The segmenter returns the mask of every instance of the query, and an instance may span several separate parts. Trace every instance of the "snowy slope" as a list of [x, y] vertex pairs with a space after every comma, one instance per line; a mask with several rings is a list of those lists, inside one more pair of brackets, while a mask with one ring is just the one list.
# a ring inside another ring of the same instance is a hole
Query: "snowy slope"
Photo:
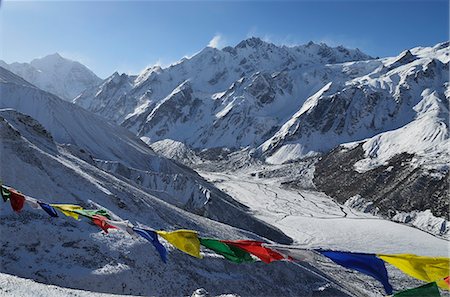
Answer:
[[[125, 129], [106, 122], [99, 117], [77, 106], [62, 100], [27, 83], [23, 79], [0, 67], [0, 87], [2, 94], [0, 101], [0, 108], [13, 109], [33, 117], [48, 131], [56, 142], [65, 145], [66, 149], [76, 156], [91, 164], [124, 180], [172, 204], [195, 213], [199, 214], [246, 229], [250, 229], [255, 232], [281, 242], [287, 243], [291, 240], [276, 229], [255, 219], [246, 212], [246, 207], [238, 203], [216, 188], [208, 183], [192, 170], [155, 154], [150, 148]], [[10, 120], [19, 125], [26, 119], [18, 120], [16, 115]], [[15, 115], [14, 111], [10, 110], [6, 115]], [[234, 220], [235, 216], [240, 216], [241, 220]], [[223, 209], [229, 210], [224, 213]]]
[[170, 139], [182, 142], [193, 148], [211, 148], [224, 146], [230, 148], [238, 148], [258, 145], [271, 136], [302, 104], [306, 98], [321, 88], [329, 79], [330, 71], [326, 64], [366, 59], [371, 58], [357, 50], [348, 50], [342, 47], [331, 48], [323, 44], [310, 43], [306, 45], [293, 47], [279, 46], [265, 42], [257, 38], [250, 38], [233, 47], [227, 47], [221, 50], [207, 47], [192, 57], [184, 59], [166, 68], [150, 67], [136, 77], [114, 74], [101, 86], [88, 90], [75, 99], [74, 102], [110, 120], [123, 125], [148, 142]]
[[[6, 274], [0, 272], [0, 296], [10, 296], [33, 297], [58, 297], [62, 296], [83, 297], [128, 297], [139, 296], [137, 295], [128, 295], [130, 294], [122, 295], [116, 294], [98, 293], [90, 291], [72, 289], [51, 285], [42, 284], [29, 279], [26, 279]], [[238, 297], [237, 295], [233, 294], [210, 295], [205, 289], [199, 288], [192, 293], [191, 297], [206, 297], [210, 296], [223, 297]]]
[[[188, 295], [202, 286], [214, 295], [231, 292], [244, 295], [308, 295], [315, 291], [321, 296], [345, 295], [331, 287], [321, 291], [324, 281], [289, 263], [281, 262], [270, 265], [259, 263], [238, 265], [229, 263], [208, 252], [204, 252], [204, 260], [196, 259], [173, 249], [164, 242], [170, 252], [168, 265], [163, 264], [151, 245], [144, 240], [131, 238], [128, 234], [112, 230], [107, 237], [94, 225], [84, 219], [78, 222], [61, 214], [58, 218], [50, 219], [45, 212], [26, 207], [20, 214], [14, 213], [8, 204], [2, 202], [0, 208], [1, 257], [0, 272], [35, 280], [42, 283], [97, 292], [122, 294], [172, 296]], [[129, 219], [135, 224], [158, 229], [190, 228], [199, 231], [202, 236], [231, 239], [260, 237], [242, 230], [234, 228], [182, 210], [165, 202], [71, 154], [66, 147], [55, 143], [51, 135], [37, 122], [31, 118], [13, 111], [7, 110], [1, 112], [0, 127], [1, 177], [4, 183], [14, 186], [25, 193], [52, 203], [58, 202], [79, 204], [87, 208], [103, 208], [112, 213], [115, 219]]]
[[57, 53], [33, 60], [29, 63], [14, 63], [8, 64], [0, 60], [0, 66], [3, 67], [20, 76], [29, 82], [42, 89], [56, 95], [65, 100], [69, 101], [86, 89], [99, 84], [102, 80], [86, 67], [78, 62], [61, 57], [58, 53]]

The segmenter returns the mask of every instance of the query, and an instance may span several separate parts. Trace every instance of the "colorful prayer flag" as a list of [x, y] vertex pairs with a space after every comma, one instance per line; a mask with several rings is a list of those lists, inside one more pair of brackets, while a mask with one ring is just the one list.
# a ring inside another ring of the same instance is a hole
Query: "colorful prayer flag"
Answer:
[[200, 243], [196, 231], [190, 230], [177, 230], [172, 232], [160, 231], [156, 231], [157, 234], [161, 236], [170, 243], [177, 248], [182, 251], [194, 257], [201, 258], [200, 251]]
[[440, 293], [437, 285], [436, 282], [432, 282], [413, 289], [408, 289], [394, 294], [393, 297], [439, 297]]
[[385, 290], [388, 295], [392, 294], [393, 289], [389, 282], [386, 268], [384, 262], [372, 254], [355, 253], [347, 252], [334, 251], [330, 251], [316, 250], [321, 254], [329, 258], [336, 263], [344, 267], [351, 269], [356, 270], [360, 272], [373, 277], [382, 283]]
[[75, 210], [81, 210], [83, 209], [81, 206], [68, 204], [49, 204], [53, 207], [59, 210], [65, 215], [71, 217], [72, 217], [77, 220], [79, 219], [79, 214], [76, 213]]
[[91, 219], [92, 219], [93, 223], [100, 227], [101, 229], [107, 233], [108, 233], [108, 229], [117, 229], [116, 227], [111, 225], [107, 223], [107, 218], [101, 215], [93, 215]]
[[9, 189], [8, 189], [2, 185], [1, 188], [1, 192], [2, 200], [3, 198], [4, 202], [8, 202], [7, 201], [10, 197], [10, 193]]
[[237, 247], [246, 251], [262, 260], [263, 262], [268, 263], [279, 260], [286, 259], [283, 255], [269, 248], [262, 246], [264, 242], [249, 240], [239, 240], [229, 241], [221, 240], [223, 243]]
[[34, 198], [28, 196], [24, 196], [25, 198], [25, 202], [31, 207], [36, 209], [40, 209], [41, 208], [39, 204], [38, 205], [38, 200]]
[[405, 273], [417, 279], [428, 282], [436, 282], [439, 287], [449, 290], [449, 286], [443, 279], [449, 275], [450, 263], [450, 259], [445, 257], [435, 257], [419, 256], [411, 254], [397, 254], [395, 255], [376, 255], [381, 259], [396, 267]]
[[53, 207], [46, 203], [39, 201], [38, 202], [38, 203], [43, 210], [52, 217], [58, 217], [58, 215], [56, 211]]
[[24, 195], [20, 193], [13, 189], [10, 189], [9, 191], [10, 193], [9, 198], [11, 205], [12, 209], [17, 212], [19, 212], [24, 207], [25, 199]]
[[274, 244], [264, 244], [264, 246], [276, 251], [281, 254], [283, 254], [286, 258], [295, 260], [306, 261], [315, 262], [316, 260], [316, 255], [317, 255], [315, 251], [306, 249], [304, 248], [299, 248], [287, 246], [278, 245]]
[[232, 245], [229, 245], [215, 239], [203, 238], [199, 238], [200, 244], [212, 250], [218, 254], [233, 262], [237, 263], [250, 262], [254, 262], [254, 260], [248, 252]]
[[107, 219], [106, 221], [107, 223], [116, 227], [121, 230], [126, 232], [130, 235], [135, 238], [137, 237], [136, 233], [134, 232], [132, 224], [130, 224], [128, 220], [124, 221], [119, 221]]
[[100, 215], [109, 219], [110, 219], [110, 214], [105, 210], [94, 210], [81, 209], [77, 210], [72, 211], [87, 218], [91, 218], [96, 215]]
[[133, 231], [145, 238], [147, 240], [151, 242], [155, 248], [159, 253], [161, 258], [164, 263], [167, 263], [167, 258], [168, 253], [166, 249], [159, 241], [157, 233], [151, 230], [144, 229], [135, 227], [132, 227]]

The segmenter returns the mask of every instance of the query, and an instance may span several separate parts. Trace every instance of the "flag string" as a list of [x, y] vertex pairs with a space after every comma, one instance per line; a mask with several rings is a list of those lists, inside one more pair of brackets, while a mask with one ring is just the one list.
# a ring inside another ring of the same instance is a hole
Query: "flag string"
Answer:
[[[304, 246], [282, 245], [253, 240], [224, 240], [200, 237], [197, 231], [184, 229], [169, 231], [157, 230], [136, 226], [127, 220], [112, 219], [111, 214], [105, 209], [84, 209], [80, 205], [64, 204], [50, 204], [38, 199], [25, 195], [13, 188], [0, 183], [1, 187], [0, 193], [5, 203], [9, 200], [12, 208], [15, 212], [20, 212], [26, 204], [35, 209], [42, 209], [52, 217], [58, 217], [57, 209], [66, 216], [79, 220], [80, 216], [89, 219], [106, 233], [111, 229], [124, 231], [134, 238], [142, 237], [151, 243], [159, 254], [165, 264], [168, 260], [168, 252], [165, 246], [159, 241], [160, 237], [179, 250], [196, 258], [204, 258], [200, 252], [200, 246], [210, 250], [226, 259], [235, 263], [253, 262], [259, 260], [268, 263], [276, 261], [288, 261], [300, 267], [311, 274], [329, 283], [334, 284], [351, 296], [356, 296], [336, 281], [331, 280], [301, 264], [315, 261], [316, 257], [325, 257], [339, 265], [349, 269], [355, 270], [372, 277], [380, 282], [383, 286], [386, 294], [401, 297], [429, 294], [425, 296], [440, 296], [439, 289], [450, 290], [449, 277], [450, 259], [445, 257], [431, 257], [408, 254], [382, 254], [327, 250], [318, 248], [309, 248]], [[407, 275], [425, 282], [427, 284], [416, 288], [399, 291], [395, 293], [390, 283], [385, 263], [392, 265]]]

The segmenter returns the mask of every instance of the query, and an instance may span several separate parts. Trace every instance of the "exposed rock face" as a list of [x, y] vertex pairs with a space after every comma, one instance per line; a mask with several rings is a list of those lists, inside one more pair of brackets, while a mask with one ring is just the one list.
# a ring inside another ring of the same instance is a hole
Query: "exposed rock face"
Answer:
[[448, 206], [449, 188], [449, 171], [427, 170], [410, 164], [415, 155], [404, 153], [395, 156], [386, 164], [362, 173], [357, 172], [354, 168], [354, 164], [364, 156], [362, 144], [352, 149], [336, 148], [321, 158], [317, 164], [314, 176], [314, 182], [317, 187], [341, 203], [345, 203], [352, 196], [359, 195], [367, 201], [372, 201], [374, 206], [378, 207], [381, 214], [392, 217], [399, 211], [406, 212], [429, 209], [435, 216], [449, 218]]

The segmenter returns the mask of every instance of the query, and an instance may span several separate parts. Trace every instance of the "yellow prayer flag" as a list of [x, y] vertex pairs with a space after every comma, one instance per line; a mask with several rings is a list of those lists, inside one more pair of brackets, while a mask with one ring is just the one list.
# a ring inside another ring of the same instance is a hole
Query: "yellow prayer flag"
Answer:
[[155, 232], [162, 237], [174, 246], [180, 250], [188, 254], [201, 259], [200, 252], [200, 243], [196, 231], [188, 230], [177, 230], [172, 232], [160, 231]]
[[449, 290], [449, 286], [443, 279], [449, 275], [450, 263], [450, 258], [442, 257], [435, 257], [419, 256], [411, 254], [398, 254], [394, 255], [376, 255], [381, 259], [396, 267], [405, 273], [417, 279], [429, 282], [434, 282], [436, 281], [439, 287]]
[[83, 209], [81, 206], [68, 204], [49, 204], [53, 207], [61, 211], [64, 215], [72, 217], [77, 220], [79, 219], [79, 215], [75, 212], [73, 211], [77, 210], [81, 210]]

